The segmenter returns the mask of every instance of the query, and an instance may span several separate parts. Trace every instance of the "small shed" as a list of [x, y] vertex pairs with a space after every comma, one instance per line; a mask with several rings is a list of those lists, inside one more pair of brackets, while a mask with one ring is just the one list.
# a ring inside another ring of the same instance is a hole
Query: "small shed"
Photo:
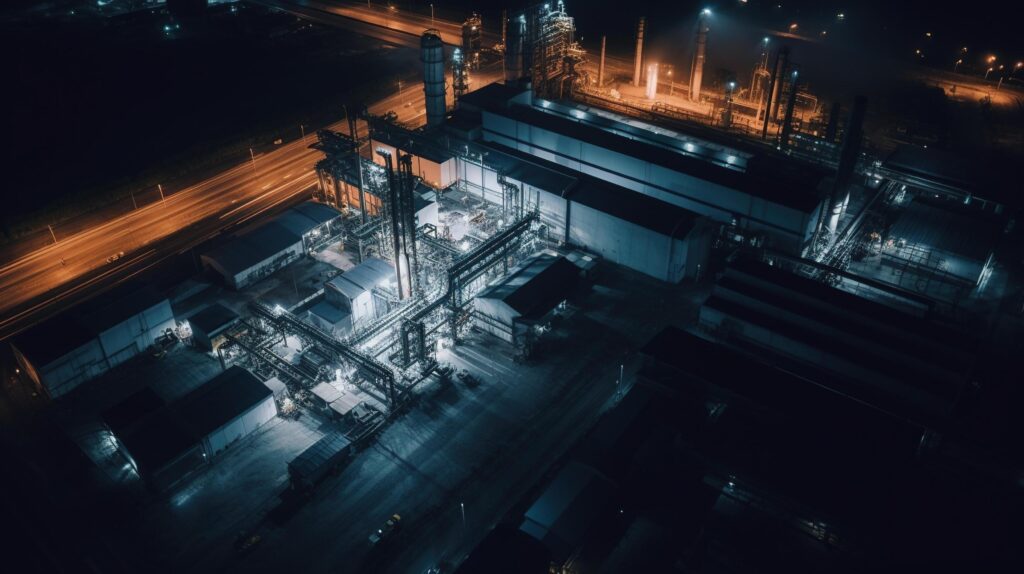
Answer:
[[521, 339], [529, 326], [542, 323], [559, 304], [565, 300], [576, 285], [580, 276], [580, 270], [565, 258], [551, 253], [544, 253], [530, 259], [514, 269], [505, 277], [485, 288], [475, 299], [473, 315], [475, 326], [512, 344], [522, 343]]
[[288, 396], [288, 390], [286, 385], [277, 377], [273, 377], [263, 382], [264, 384], [271, 392], [275, 400], [280, 400]]
[[351, 314], [351, 324], [355, 324], [372, 319], [377, 315], [372, 292], [375, 288], [393, 285], [396, 281], [394, 268], [390, 263], [378, 258], [371, 257], [344, 273], [333, 278], [325, 284], [325, 295], [326, 301]]
[[240, 316], [220, 303], [216, 303], [205, 308], [192, 316], [188, 319], [193, 335], [193, 339], [198, 347], [208, 351], [215, 351], [225, 340], [225, 333], [241, 321]]
[[340, 307], [328, 300], [322, 300], [311, 307], [307, 312], [310, 323], [329, 333], [336, 335], [343, 336], [349, 333], [352, 327], [352, 313], [348, 310]]
[[363, 401], [350, 392], [342, 392], [340, 397], [330, 403], [329, 408], [340, 417], [345, 417]]
[[332, 432], [327, 434], [301, 453], [288, 464], [288, 470], [294, 487], [301, 489], [309, 489], [318, 482], [331, 470], [339, 465], [351, 452], [351, 441], [340, 432]]
[[325, 409], [328, 408], [331, 403], [341, 398], [342, 394], [339, 390], [329, 383], [323, 382], [315, 386], [311, 391], [312, 394], [315, 399], [318, 406]]

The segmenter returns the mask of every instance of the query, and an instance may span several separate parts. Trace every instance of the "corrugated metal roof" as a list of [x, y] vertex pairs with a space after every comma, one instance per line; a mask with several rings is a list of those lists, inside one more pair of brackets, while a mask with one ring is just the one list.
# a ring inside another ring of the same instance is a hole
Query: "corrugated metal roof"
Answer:
[[328, 222], [341, 217], [341, 212], [328, 205], [315, 202], [306, 202], [296, 206], [272, 220], [300, 237], [304, 236], [314, 229]]
[[207, 335], [213, 334], [238, 322], [240, 318], [238, 314], [218, 302], [205, 308], [187, 319], [193, 330], [201, 332]]
[[229, 274], [237, 275], [270, 258], [302, 242], [302, 237], [278, 222], [271, 221], [248, 233], [239, 236], [227, 243], [203, 255], [214, 261]]
[[350, 447], [351, 441], [339, 432], [330, 432], [322, 437], [292, 460], [288, 465], [291, 472], [303, 478], [315, 476], [322, 465], [330, 463], [336, 456]]
[[336, 324], [342, 321], [351, 315], [349, 312], [341, 309], [327, 301], [321, 301], [308, 310], [310, 313], [318, 317], [331, 324]]
[[364, 290], [369, 290], [387, 283], [394, 279], [395, 275], [394, 267], [389, 263], [379, 258], [371, 257], [339, 276], [350, 282]]
[[519, 313], [523, 318], [533, 318], [543, 316], [567, 296], [568, 292], [573, 289], [579, 277], [579, 269], [565, 258], [547, 253], [532, 258], [512, 271], [502, 281], [486, 288], [478, 295], [479, 298], [500, 300]]
[[171, 407], [179, 417], [197, 436], [204, 437], [246, 412], [273, 394], [254, 374], [236, 364], [224, 371], [172, 404]]
[[329, 383], [323, 382], [315, 386], [311, 391], [313, 395], [329, 404], [341, 398], [342, 394], [339, 390]]
[[945, 251], [983, 263], [987, 260], [992, 251], [999, 232], [999, 225], [986, 218], [971, 213], [963, 206], [946, 201], [917, 197], [905, 209], [891, 229], [890, 236], [914, 243], [923, 244], [939, 250]]

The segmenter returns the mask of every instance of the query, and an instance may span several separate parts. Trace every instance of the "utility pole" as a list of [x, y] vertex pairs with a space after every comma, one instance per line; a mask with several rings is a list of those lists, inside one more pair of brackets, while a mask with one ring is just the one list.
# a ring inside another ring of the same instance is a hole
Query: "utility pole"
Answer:
[[304, 130], [304, 125], [302, 124], [300, 124], [300, 129], [302, 137], [303, 142], [306, 143], [306, 138]]
[[138, 206], [136, 200], [134, 196], [134, 192], [130, 190], [130, 196], [132, 200], [134, 210], [138, 210]]
[[54, 244], [58, 243], [58, 242], [53, 229], [52, 227], [53, 226], [48, 224], [47, 226], [51, 234], [51, 236], [54, 242]]
[[158, 184], [158, 190], [160, 194], [162, 204], [163, 203], [165, 203], [165, 197], [162, 188], [162, 184]]
[[252, 164], [254, 171], [256, 170], [256, 166], [255, 161], [254, 152], [252, 147], [250, 147], [250, 152]]

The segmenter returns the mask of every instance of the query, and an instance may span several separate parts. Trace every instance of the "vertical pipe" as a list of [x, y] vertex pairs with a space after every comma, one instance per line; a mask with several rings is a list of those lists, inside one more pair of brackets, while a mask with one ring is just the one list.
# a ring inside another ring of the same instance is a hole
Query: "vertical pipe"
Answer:
[[383, 150], [378, 150], [378, 153], [384, 161], [387, 175], [388, 189], [387, 193], [390, 210], [391, 230], [396, 277], [399, 295], [399, 299], [404, 299], [402, 286], [403, 284], [401, 266], [400, 262], [401, 256], [401, 239], [399, 226], [400, 220], [400, 208], [398, 204], [397, 184], [391, 154]]
[[603, 86], [604, 80], [605, 69], [606, 51], [606, 40], [607, 36], [603, 35], [601, 41], [601, 51], [599, 68], [598, 73], [598, 79], [597, 83], [599, 88]]
[[795, 69], [791, 74], [791, 78], [790, 89], [782, 129], [780, 141], [780, 146], [784, 149], [789, 147], [789, 140], [792, 130], [792, 123], [796, 97], [797, 93], [797, 81], [798, 73]]
[[707, 11], [702, 11], [698, 19], [698, 25], [695, 43], [695, 49], [691, 67], [691, 73], [689, 99], [695, 102], [699, 102], [702, 81], [702, 77], [706, 56], [706, 52], [707, 36], [709, 29], [707, 25]]
[[835, 143], [837, 134], [838, 122], [841, 111], [841, 102], [835, 101], [832, 106], [826, 130], [825, 139], [830, 143]]
[[365, 202], [365, 187], [366, 187], [362, 160], [360, 148], [358, 141], [358, 128], [357, 119], [346, 112], [347, 118], [349, 122], [349, 131], [353, 141], [353, 145], [359, 179], [359, 204], [361, 223], [364, 224], [367, 222], [367, 216]]
[[770, 110], [772, 105], [773, 97], [778, 81], [778, 70], [780, 62], [783, 58], [783, 53], [789, 49], [784, 46], [779, 49], [776, 55], [775, 61], [773, 66], [768, 88], [766, 92], [766, 102], [764, 116], [764, 120], [762, 132], [762, 139], [766, 139], [767, 135], [770, 118]]
[[772, 121], [778, 121], [779, 110], [781, 106], [783, 90], [787, 81], [789, 65], [789, 51], [788, 46], [784, 46], [780, 52], [780, 58], [778, 63], [777, 76], [778, 80], [775, 84], [775, 92], [772, 97], [774, 103], [770, 108]]
[[642, 57], [644, 37], [645, 17], [640, 17], [638, 24], [636, 46], [634, 64], [633, 86], [639, 87], [640, 85], [642, 69]]

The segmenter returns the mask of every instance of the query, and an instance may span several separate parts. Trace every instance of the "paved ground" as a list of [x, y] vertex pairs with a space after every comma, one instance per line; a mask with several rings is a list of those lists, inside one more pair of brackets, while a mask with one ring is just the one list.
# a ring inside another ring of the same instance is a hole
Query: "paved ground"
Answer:
[[[314, 440], [320, 429], [308, 415], [298, 422], [282, 421], [232, 449], [207, 472], [141, 513], [141, 523], [124, 534], [123, 544], [136, 545], [166, 570], [198, 572], [286, 571], [301, 565], [302, 572], [418, 572], [439, 560], [463, 556], [587, 429], [614, 396], [620, 363], [626, 365], [627, 380], [638, 365], [633, 352], [666, 323], [687, 321], [694, 314], [700, 289], [672, 287], [606, 264], [596, 286], [577, 302], [578, 308], [549, 334], [538, 358], [525, 366], [512, 361], [512, 348], [488, 336], [473, 334], [464, 344], [438, 357], [476, 374], [482, 382], [474, 387], [457, 382], [424, 387], [420, 401], [392, 424], [373, 445], [357, 455], [343, 471], [327, 479], [297, 511], [281, 523], [267, 517], [286, 483], [286, 462]], [[403, 516], [403, 529], [380, 547], [372, 549], [367, 536], [396, 511]], [[248, 555], [237, 555], [232, 542], [243, 532], [258, 532], [262, 540]]]

